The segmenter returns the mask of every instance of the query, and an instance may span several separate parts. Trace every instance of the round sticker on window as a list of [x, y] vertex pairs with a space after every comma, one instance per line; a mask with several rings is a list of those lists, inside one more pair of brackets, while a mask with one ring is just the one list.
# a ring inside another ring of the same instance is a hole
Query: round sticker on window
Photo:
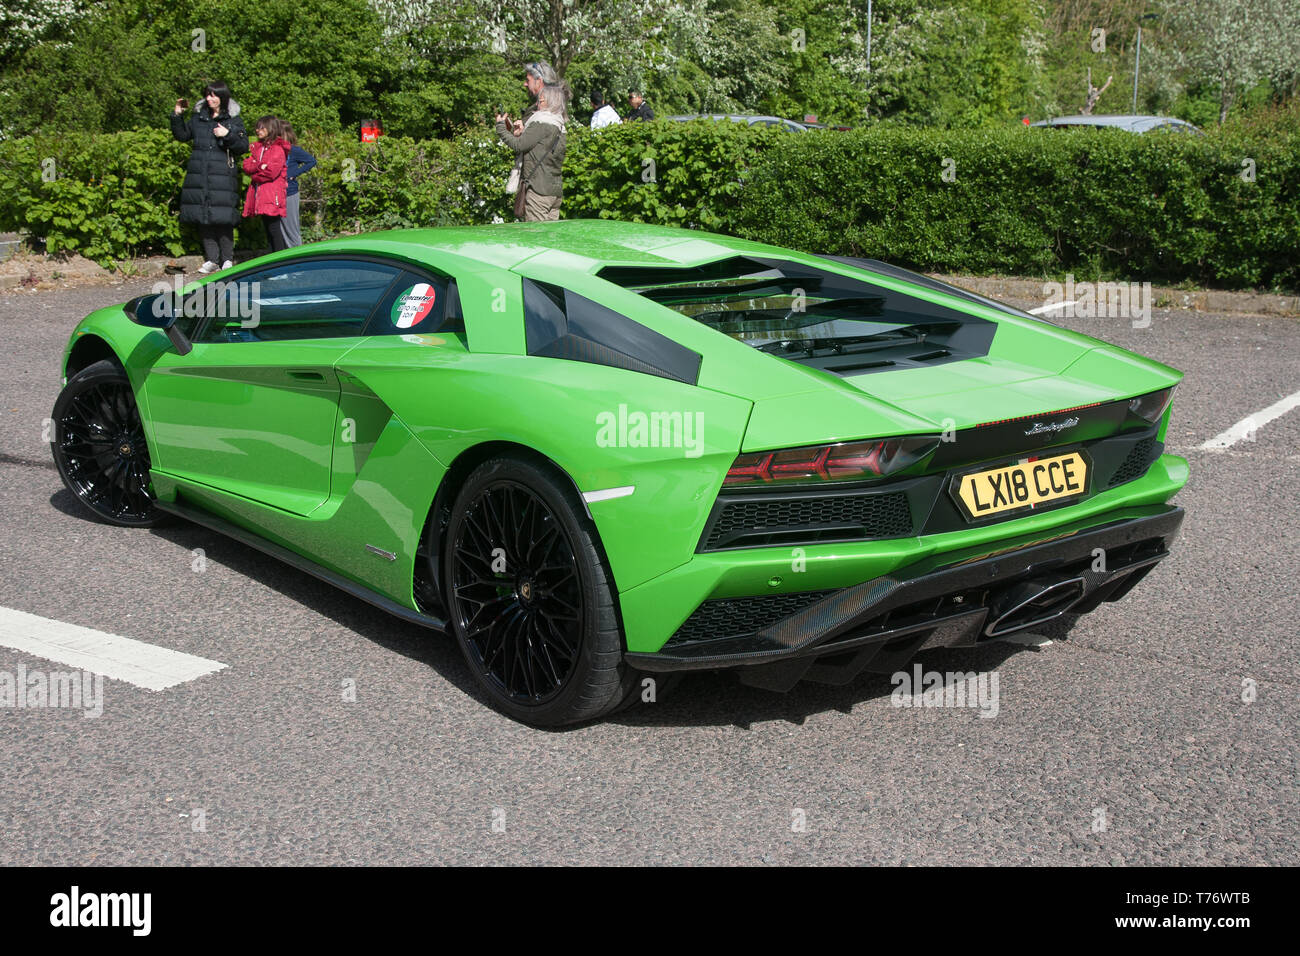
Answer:
[[416, 326], [431, 313], [435, 302], [436, 289], [428, 283], [420, 283], [406, 290], [398, 296], [391, 310], [391, 320], [397, 328], [408, 329]]

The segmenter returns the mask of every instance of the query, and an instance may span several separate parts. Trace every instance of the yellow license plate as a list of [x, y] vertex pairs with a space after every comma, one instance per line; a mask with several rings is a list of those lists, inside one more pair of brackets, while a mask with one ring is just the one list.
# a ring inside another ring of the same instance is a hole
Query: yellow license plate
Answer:
[[968, 520], [976, 520], [1010, 511], [1034, 508], [1043, 504], [1079, 496], [1086, 492], [1089, 464], [1082, 452], [1073, 453], [1010, 465], [960, 476], [954, 480], [953, 493], [964, 509]]

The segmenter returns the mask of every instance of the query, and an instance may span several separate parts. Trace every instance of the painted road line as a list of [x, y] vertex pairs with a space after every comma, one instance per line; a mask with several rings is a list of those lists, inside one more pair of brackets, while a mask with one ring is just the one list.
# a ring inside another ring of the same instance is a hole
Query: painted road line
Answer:
[[158, 691], [225, 669], [228, 665], [144, 642], [46, 618], [7, 608], [0, 607], [0, 646], [24, 652], [59, 664], [100, 674], [109, 679], [121, 680], [146, 689]]
[[1035, 309], [1029, 310], [1029, 314], [1034, 315], [1039, 315], [1049, 311], [1065, 308], [1077, 304], [1078, 300], [1070, 300], [1063, 302], [1050, 304]]
[[1253, 440], [1254, 433], [1260, 428], [1290, 411], [1300, 406], [1300, 390], [1255, 413], [1238, 422], [1230, 428], [1199, 446], [1199, 450], [1222, 451], [1243, 440]]

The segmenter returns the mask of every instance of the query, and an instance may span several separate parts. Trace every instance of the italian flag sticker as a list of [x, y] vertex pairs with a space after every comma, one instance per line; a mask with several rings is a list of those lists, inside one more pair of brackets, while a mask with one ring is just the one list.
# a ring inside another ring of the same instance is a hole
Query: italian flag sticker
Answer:
[[396, 328], [408, 329], [417, 325], [430, 314], [434, 305], [436, 294], [435, 288], [426, 282], [414, 286], [399, 295], [391, 311], [391, 319]]

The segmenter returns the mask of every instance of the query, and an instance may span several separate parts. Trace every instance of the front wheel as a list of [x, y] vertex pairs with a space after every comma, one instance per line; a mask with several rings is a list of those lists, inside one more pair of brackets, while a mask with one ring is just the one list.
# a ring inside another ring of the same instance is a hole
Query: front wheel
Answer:
[[472, 472], [455, 500], [447, 530], [444, 562], [449, 621], [470, 667], [496, 707], [516, 719], [538, 726], [560, 726], [608, 714], [635, 693], [636, 672], [623, 662], [621, 633], [611, 578], [598, 545], [596, 529], [581, 511], [573, 492], [548, 468], [520, 459], [500, 458], [488, 461]]
[[56, 400], [52, 414], [53, 423], [52, 452], [59, 473], [67, 489], [102, 521], [121, 526], [146, 527], [159, 523], [166, 515], [155, 507], [149, 479], [150, 459], [140, 415], [129, 379], [120, 366], [109, 360], [98, 361], [72, 376]]

